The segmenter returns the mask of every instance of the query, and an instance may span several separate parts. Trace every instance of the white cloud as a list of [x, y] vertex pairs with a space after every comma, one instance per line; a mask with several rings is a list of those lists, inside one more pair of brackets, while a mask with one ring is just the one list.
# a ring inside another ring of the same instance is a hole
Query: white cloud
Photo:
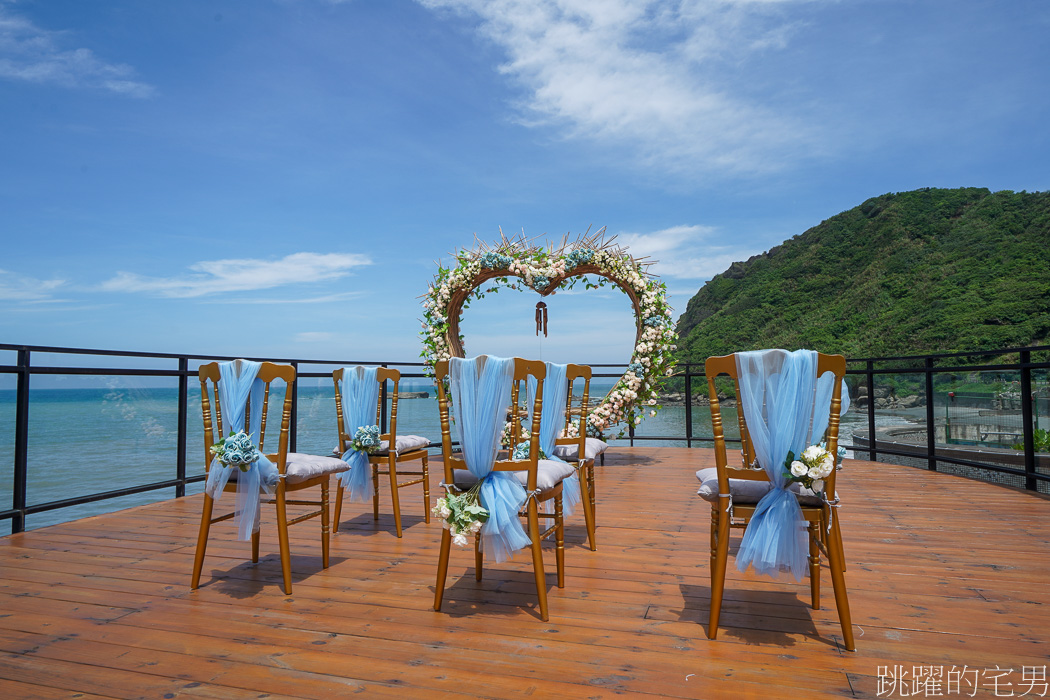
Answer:
[[532, 123], [565, 126], [570, 136], [628, 146], [641, 162], [674, 172], [754, 172], [772, 169], [812, 146], [813, 135], [802, 120], [787, 115], [782, 107], [765, 106], [746, 96], [733, 81], [738, 66], [750, 56], [784, 47], [793, 25], [778, 21], [773, 8], [793, 0], [417, 0], [426, 7], [450, 9], [480, 20], [477, 31], [503, 49], [508, 59], [499, 69], [525, 87], [529, 94], [521, 107]]
[[725, 237], [714, 228], [696, 225], [687, 226], [683, 225], [648, 233], [618, 233], [615, 242], [626, 246], [635, 258], [649, 257], [656, 261], [649, 269], [651, 273], [670, 278], [705, 281], [729, 268], [733, 262], [745, 260], [762, 251], [747, 247], [723, 242]]
[[148, 84], [134, 80], [135, 70], [126, 64], [110, 63], [96, 56], [92, 50], [85, 48], [63, 48], [60, 44], [60, 34], [39, 28], [26, 18], [9, 13], [0, 2], [0, 77], [34, 83], [55, 84], [65, 87], [82, 87], [100, 89], [132, 97], [143, 98], [153, 95], [156, 90]]
[[20, 275], [0, 269], [0, 300], [31, 302], [38, 302], [53, 301], [52, 292], [65, 284], [64, 280], [57, 279], [49, 280], [42, 280]]
[[320, 254], [303, 252], [289, 255], [279, 260], [239, 259], [205, 261], [189, 266], [192, 273], [182, 277], [168, 278], [148, 277], [134, 273], [121, 272], [101, 285], [102, 291], [127, 292], [143, 292], [170, 298], [189, 298], [223, 293], [251, 291], [334, 279], [347, 276], [354, 268], [372, 264], [367, 256], [355, 254]]
[[239, 305], [246, 304], [272, 305], [283, 304], [312, 304], [337, 303], [364, 296], [368, 293], [360, 290], [344, 292], [319, 296], [298, 298], [286, 297], [275, 298], [271, 297], [253, 297], [249, 298], [239, 297], [235, 299], [216, 299], [206, 302], [217, 304], [234, 303]]

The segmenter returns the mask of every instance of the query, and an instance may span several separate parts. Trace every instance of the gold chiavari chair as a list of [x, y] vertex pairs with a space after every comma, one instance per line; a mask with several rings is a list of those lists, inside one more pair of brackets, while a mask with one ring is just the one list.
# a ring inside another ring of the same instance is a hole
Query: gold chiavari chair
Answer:
[[[389, 431], [380, 435], [384, 446], [377, 452], [368, 456], [372, 471], [373, 493], [373, 516], [376, 521], [379, 517], [379, 475], [389, 475], [391, 497], [397, 537], [402, 537], [403, 532], [400, 506], [399, 489], [422, 483], [424, 506], [424, 521], [430, 523], [430, 504], [428, 455], [429, 439], [414, 435], [398, 435], [397, 427], [400, 373], [397, 369], [381, 367], [377, 369], [377, 380], [381, 386], [389, 381], [393, 390], [387, 393], [390, 399]], [[335, 391], [340, 455], [348, 449], [353, 436], [347, 433], [344, 422], [343, 401], [340, 385], [345, 370], [341, 368], [333, 372]], [[340, 482], [337, 487], [334, 530], [338, 531], [345, 487]], [[399, 464], [421, 460], [420, 471], [400, 469]], [[376, 424], [381, 425], [383, 395], [380, 391], [376, 409]], [[402, 476], [413, 477], [404, 481], [399, 481]]]
[[[348, 465], [339, 459], [288, 452], [289, 434], [294, 384], [296, 375], [294, 366], [263, 362], [257, 377], [265, 386], [261, 412], [261, 427], [258, 448], [263, 453], [272, 384], [277, 380], [284, 384], [284, 392], [277, 452], [266, 455], [277, 468], [279, 475], [272, 496], [260, 496], [276, 506], [277, 526], [284, 592], [291, 595], [291, 567], [288, 526], [312, 518], [321, 517], [322, 568], [329, 566], [329, 483], [331, 475], [345, 471]], [[198, 373], [201, 387], [206, 469], [212, 469], [210, 447], [217, 442], [216, 436], [227, 435], [227, 427], [224, 422], [219, 389], [220, 375], [219, 362], [200, 366]], [[213, 524], [233, 518], [236, 512], [213, 517], [214, 499], [205, 493], [198, 541], [194, 559], [191, 588], [198, 589], [209, 535]], [[291, 500], [287, 494], [320, 487], [320, 497], [316, 500]], [[318, 510], [288, 519], [287, 505], [316, 506]], [[258, 529], [252, 534], [252, 562], [259, 562], [260, 533]], [[239, 469], [231, 468], [233, 472], [223, 492], [235, 492]], [[245, 425], [250, 421], [250, 408], [246, 408]], [[228, 468], [217, 464], [214, 468]]]
[[[578, 425], [576, 437], [557, 437], [554, 456], [575, 464], [581, 489], [581, 497], [590, 550], [596, 551], [595, 518], [595, 491], [594, 468], [595, 458], [604, 451], [606, 443], [596, 438], [586, 436], [586, 431], [589, 402], [589, 394], [592, 371], [588, 365], [567, 364], [566, 379], [568, 383], [565, 418], [565, 434], [570, 433], [570, 426]], [[577, 378], [583, 381], [583, 392], [579, 405], [574, 405], [574, 389]]]
[[[715, 449], [716, 467], [697, 471], [701, 485], [698, 495], [711, 503], [711, 603], [708, 633], [710, 639], [716, 639], [724, 589], [729, 547], [730, 528], [746, 528], [760, 499], [773, 487], [765, 471], [751, 466], [755, 461], [755, 451], [744, 415], [735, 355], [708, 358], [705, 365], [709, 394]], [[821, 552], [827, 557], [846, 650], [855, 651], [855, 645], [844, 575], [845, 569], [836, 486], [836, 469], [825, 480], [825, 493], [831, 495], [831, 503], [796, 483], [790, 489], [796, 492], [809, 535], [809, 567], [812, 609], [819, 609]], [[741, 466], [729, 466], [719, 401], [714, 378], [728, 374], [736, 387], [738, 417], [743, 448]], [[834, 456], [837, 450], [842, 383], [846, 368], [844, 356], [818, 354], [817, 377], [829, 372], [834, 373], [834, 387], [831, 398], [828, 426], [825, 435], [828, 450]]]
[[[524, 506], [531, 551], [541, 620], [548, 621], [547, 593], [541, 545], [543, 539], [554, 532], [558, 588], [564, 587], [564, 532], [562, 494], [562, 480], [573, 473], [574, 467], [566, 463], [539, 459], [539, 435], [543, 390], [546, 367], [542, 361], [531, 361], [515, 358], [514, 363], [512, 403], [516, 403], [524, 383], [532, 376], [536, 381], [529, 455], [524, 459], [496, 459], [492, 471], [510, 471], [529, 495]], [[476, 483], [476, 478], [469, 472], [461, 454], [453, 454], [450, 427], [448, 387], [449, 361], [440, 361], [435, 365], [442, 436], [442, 449], [446, 487], [451, 494], [463, 493]], [[442, 536], [435, 593], [435, 610], [440, 611], [446, 582], [452, 539], [449, 529], [444, 529]], [[482, 581], [483, 557], [479, 536], [475, 541], [475, 580]], [[539, 504], [550, 500], [554, 501], [553, 513], [540, 513]], [[540, 519], [553, 521], [550, 527], [541, 532]], [[517, 444], [520, 433], [515, 428], [511, 445]]]

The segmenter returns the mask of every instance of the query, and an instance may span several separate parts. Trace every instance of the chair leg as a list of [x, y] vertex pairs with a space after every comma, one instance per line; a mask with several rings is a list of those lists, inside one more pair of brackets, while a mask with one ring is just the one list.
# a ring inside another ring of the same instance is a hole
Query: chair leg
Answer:
[[213, 509], [214, 501], [211, 497], [205, 494], [201, 521], [200, 525], [197, 545], [195, 553], [191, 581], [191, 589], [195, 590], [199, 587], [199, 583], [209, 534]]
[[[829, 560], [829, 567], [831, 574], [837, 609], [839, 615], [845, 648], [850, 651], [856, 651], [844, 574], [843, 553], [841, 549], [832, 546], [828, 548]], [[833, 518], [831, 538], [833, 544], [836, 540], [841, 542], [841, 536], [838, 532], [838, 518]]]
[[560, 492], [555, 498], [555, 507], [554, 511], [555, 517], [556, 560], [557, 576], [557, 584], [559, 588], [564, 588], [565, 575], [564, 568], [564, 535], [563, 502], [562, 495]]
[[261, 533], [261, 523], [260, 525], [260, 529], [255, 530], [252, 534], [252, 562], [257, 564], [259, 560]]
[[379, 519], [379, 468], [377, 464], [372, 463], [370, 465], [372, 469], [373, 491], [373, 518], [375, 522]]
[[[841, 569], [844, 573], [847, 570], [842, 540], [841, 529], [838, 527], [837, 518], [834, 526], [829, 534], [829, 545], [837, 548], [839, 558], [841, 562]], [[834, 518], [834, 514], [832, 512], [829, 517]]]
[[329, 510], [329, 490], [330, 478], [326, 478], [321, 484], [321, 517], [322, 539], [322, 565], [325, 570], [329, 567], [330, 549], [330, 533]]
[[430, 499], [429, 469], [428, 466], [428, 456], [425, 452], [422, 458], [424, 505], [424, 515], [425, 523], [430, 523], [431, 512]]
[[711, 541], [711, 600], [708, 631], [708, 639], [716, 639], [724, 589], [729, 543], [729, 515], [725, 510], [728, 506], [728, 499], [721, 499], [712, 506]]
[[810, 522], [808, 526], [809, 536], [809, 562], [811, 586], [811, 604], [813, 610], [820, 610], [820, 550], [818, 544], [821, 532], [821, 527], [819, 522]]
[[[588, 463], [587, 474], [590, 498], [592, 518], [596, 518], [595, 464], [592, 458]], [[604, 466], [604, 455], [602, 455], [602, 463]]]
[[339, 528], [344, 490], [344, 486], [341, 479], [337, 478], [337, 486], [333, 520], [334, 520], [332, 529], [333, 533], [337, 533]]
[[291, 595], [292, 591], [291, 580], [290, 553], [288, 529], [287, 510], [285, 500], [285, 488], [282, 481], [277, 487], [275, 498], [276, 502], [278, 535], [285, 595]]
[[824, 507], [821, 513], [821, 540], [827, 549], [833, 546], [838, 547], [839, 553], [839, 557], [842, 562], [842, 570], [846, 572], [846, 566], [844, 552], [842, 548], [841, 534], [841, 530], [836, 530], [834, 533], [830, 532], [830, 518], [834, 517], [833, 510], [829, 507]]
[[402, 525], [399, 500], [399, 496], [398, 479], [396, 467], [396, 455], [391, 451], [388, 461], [388, 470], [390, 479], [392, 507], [394, 516], [396, 535], [398, 538], [402, 538]]
[[475, 535], [475, 573], [476, 581], [481, 581], [483, 574], [483, 566], [484, 556], [480, 534]]
[[588, 470], [588, 466], [586, 462], [579, 462], [577, 467], [578, 479], [582, 490], [581, 499], [584, 510], [584, 515], [590, 549], [596, 552], [596, 545], [595, 526], [593, 508], [593, 461], [591, 464], [591, 470]]
[[450, 531], [443, 528], [440, 549], [435, 591], [434, 607], [435, 611], [440, 611], [447, 574], [451, 544], [452, 541]]
[[535, 577], [539, 602], [540, 616], [544, 622], [549, 620], [546, 589], [541, 547], [540, 531], [538, 521], [538, 510], [536, 498], [528, 498], [528, 522]]

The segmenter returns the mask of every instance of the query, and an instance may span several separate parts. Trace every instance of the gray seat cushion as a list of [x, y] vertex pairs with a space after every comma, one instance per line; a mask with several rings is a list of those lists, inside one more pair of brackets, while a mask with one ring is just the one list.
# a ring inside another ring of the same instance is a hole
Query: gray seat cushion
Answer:
[[[398, 435], [395, 441], [395, 453], [399, 455], [412, 451], [429, 447], [431, 443], [428, 439], [420, 436], [412, 435]], [[379, 452], [374, 453], [382, 455], [387, 454], [389, 447], [389, 442], [384, 440], [381, 443]]]
[[[554, 460], [538, 460], [537, 475], [537, 489], [546, 490], [551, 488], [575, 472], [575, 465]], [[453, 475], [456, 487], [461, 490], [468, 489], [478, 482], [476, 477], [467, 470], [455, 469]], [[523, 487], [527, 487], [528, 470], [510, 472], [519, 482]]]
[[[585, 459], [594, 459], [605, 452], [608, 447], [607, 443], [597, 438], [587, 437], [585, 440]], [[565, 460], [577, 460], [578, 449], [578, 445], [556, 445], [553, 451], [554, 456], [558, 457]]]
[[[431, 442], [426, 438], [413, 435], [397, 436], [395, 443], [395, 451], [398, 455], [419, 449], [424, 449], [430, 446]], [[371, 454], [386, 455], [389, 447], [389, 442], [384, 440], [380, 444], [380, 450]], [[338, 445], [332, 449], [332, 454], [338, 457], [342, 455]]]
[[[294, 485], [325, 474], [333, 474], [345, 472], [349, 469], [349, 465], [341, 459], [331, 457], [319, 456], [289, 452], [287, 456], [285, 482], [289, 485]], [[238, 477], [242, 472], [236, 468], [232, 468], [230, 478], [230, 482], [236, 482]]]
[[[734, 504], [745, 505], [754, 505], [773, 488], [772, 484], [765, 480], [729, 479], [730, 490]], [[718, 501], [719, 489], [717, 474], [717, 468], [711, 467], [696, 471], [696, 477], [701, 483], [698, 493], [702, 499], [711, 502]], [[788, 489], [799, 495], [799, 505], [816, 506], [821, 505], [822, 499], [811, 490], [803, 487], [799, 482], [793, 482]]]

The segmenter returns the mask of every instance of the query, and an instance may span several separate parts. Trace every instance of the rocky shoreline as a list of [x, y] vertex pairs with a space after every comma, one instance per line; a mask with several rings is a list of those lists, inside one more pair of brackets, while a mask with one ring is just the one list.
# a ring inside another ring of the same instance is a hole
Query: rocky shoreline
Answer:
[[[686, 402], [686, 394], [683, 392], [670, 392], [666, 394], [662, 394], [657, 398], [660, 404], [668, 406], [684, 406]], [[696, 392], [692, 398], [692, 405], [697, 406], [709, 406], [710, 402], [707, 392]], [[719, 392], [718, 397], [720, 405], [731, 406], [735, 406], [736, 402], [735, 398], [728, 397], [725, 393]]]
[[[875, 407], [881, 409], [904, 409], [925, 406], [926, 402], [924, 395], [910, 395], [898, 398], [893, 388], [876, 386], [874, 390], [874, 399]], [[854, 389], [852, 403], [858, 408], [866, 408], [869, 402], [867, 384], [861, 384]]]
[[[926, 404], [924, 395], [911, 395], [898, 397], [892, 388], [876, 386], [874, 393], [876, 409], [905, 409], [923, 406]], [[686, 394], [682, 392], [669, 392], [660, 396], [658, 400], [662, 405], [673, 406], [684, 406], [686, 402]], [[868, 403], [867, 385], [860, 385], [851, 391], [852, 399], [852, 405], [858, 408], [866, 408]], [[706, 390], [693, 394], [692, 401], [693, 406], [709, 406], [710, 401]], [[736, 397], [730, 397], [720, 391], [718, 397], [720, 405], [731, 406], [736, 406]]]

